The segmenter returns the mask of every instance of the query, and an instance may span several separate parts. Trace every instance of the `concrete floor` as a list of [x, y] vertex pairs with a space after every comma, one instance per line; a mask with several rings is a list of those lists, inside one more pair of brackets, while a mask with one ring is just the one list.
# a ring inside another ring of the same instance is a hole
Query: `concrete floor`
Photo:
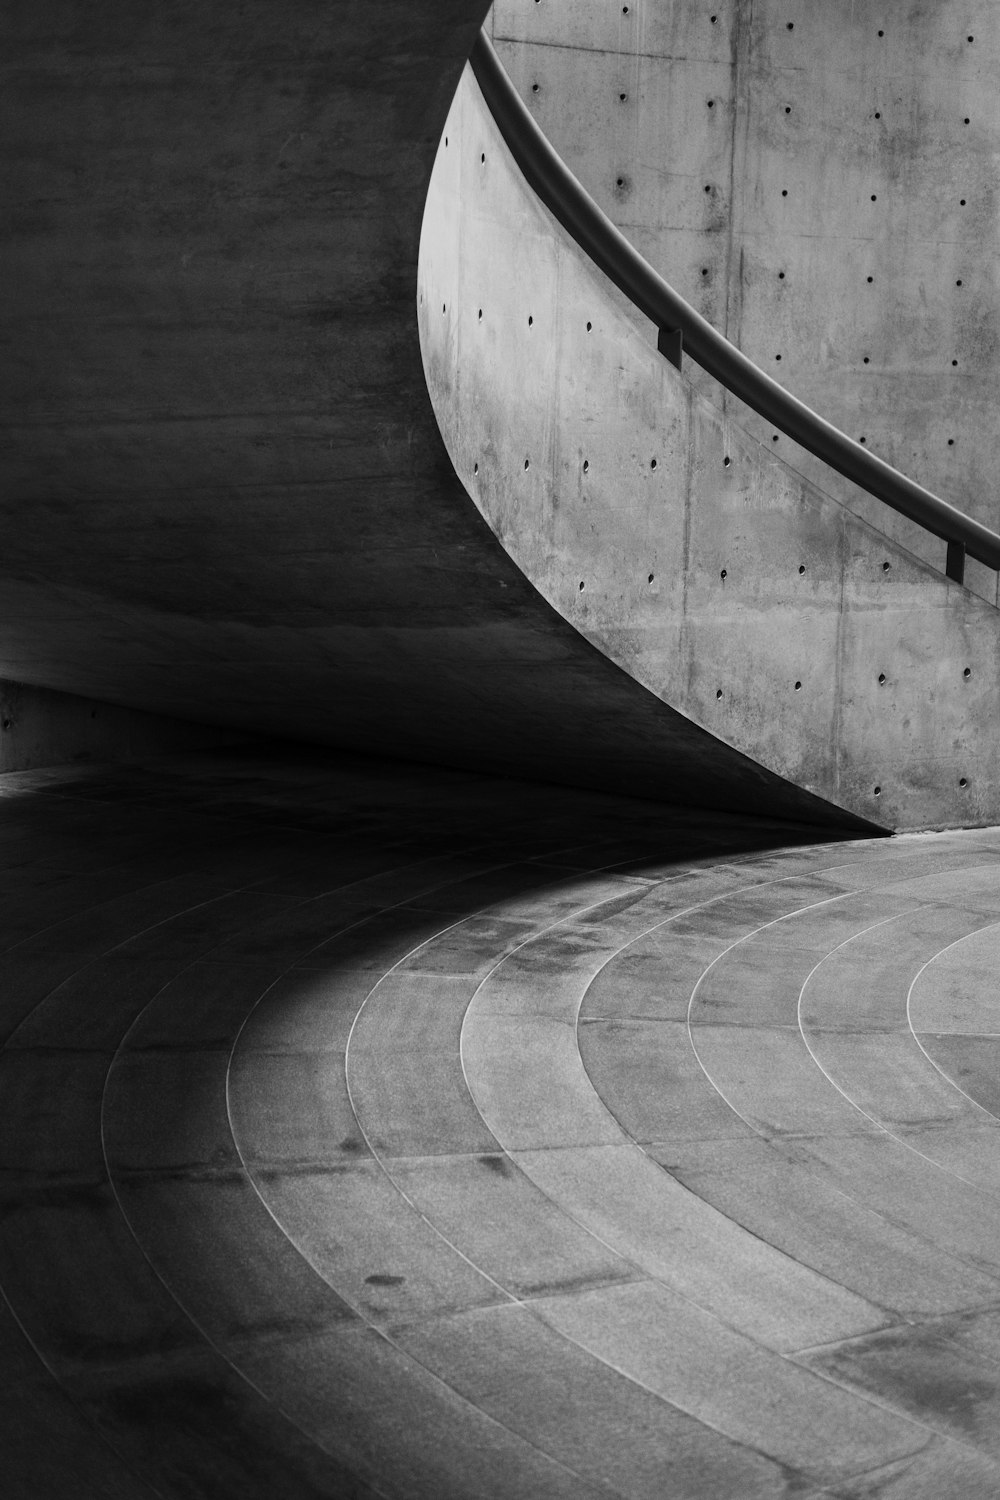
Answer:
[[0, 1401], [5, 1495], [11, 1500], [361, 1497], [799, 1497], [990, 1498], [1000, 1493], [1000, 1005], [1000, 830], [842, 843], [792, 827], [388, 764], [253, 753], [113, 769], [0, 776], [0, 1098]]

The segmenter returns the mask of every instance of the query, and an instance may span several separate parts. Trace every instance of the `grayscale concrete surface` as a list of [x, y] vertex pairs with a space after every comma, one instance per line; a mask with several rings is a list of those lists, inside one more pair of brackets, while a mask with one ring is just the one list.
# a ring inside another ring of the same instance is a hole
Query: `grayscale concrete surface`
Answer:
[[583, 1497], [987, 1500], [1000, 1491], [1000, 1197], [996, 999], [1000, 840], [998, 830], [839, 842], [826, 832], [396, 764], [254, 750], [113, 768], [60, 768], [0, 778], [0, 1091], [0, 1398], [5, 1496], [13, 1500], [265, 1500], [328, 1497]]
[[[421, 367], [416, 304], [419, 234], [432, 164], [485, 0], [379, 0], [363, 6], [178, 3], [163, 8], [68, 3], [13, 7], [0, 71], [1, 159], [15, 205], [2, 251], [0, 511], [0, 677], [137, 711], [353, 749], [791, 818], [901, 828], [985, 824], [1000, 820], [998, 753], [991, 733], [998, 679], [995, 611], [817, 493], [723, 414], [685, 428], [675, 418], [697, 405], [694, 386], [665, 380], [648, 331], [645, 358], [633, 363], [634, 323], [602, 322], [601, 359], [624, 372], [617, 398], [640, 424], [617, 439], [599, 423], [608, 392], [561, 365], [539, 313], [534, 364], [497, 362], [499, 423], [490, 471], [478, 488], [442, 440]], [[690, 557], [677, 506], [655, 528], [625, 494], [621, 536], [567, 506], [555, 528], [546, 508], [577, 497], [536, 430], [521, 431], [520, 400], [555, 361], [544, 393], [570, 431], [595, 426], [594, 480], [625, 444], [647, 478], [655, 458], [663, 497], [700, 474], [710, 541]], [[550, 243], [533, 266], [497, 265], [506, 288], [527, 293], [555, 250]], [[795, 67], [825, 66], [825, 33], [809, 29]], [[621, 58], [642, 58], [641, 29], [619, 39]], [[451, 312], [475, 316], [471, 290]], [[586, 270], [567, 261], [567, 285]]]
[[427, 397], [416, 329], [416, 261], [427, 181], [450, 101], [487, 0], [374, 0], [368, 5], [174, 3], [165, 10], [117, 3], [13, 6], [0, 70], [1, 157], [15, 207], [2, 252], [0, 517], [6, 540], [0, 566], [0, 676], [140, 710], [253, 732], [663, 795], [665, 778], [703, 800], [824, 818], [820, 803], [734, 755], [627, 677], [546, 604], [496, 540], [453, 473]]
[[449, 114], [428, 193], [419, 272], [420, 327], [429, 390], [456, 470], [505, 548], [558, 613], [618, 667], [722, 743], [849, 814], [901, 831], [1000, 822], [1000, 612], [943, 574], [944, 543], [933, 568], [855, 515], [732, 420], [656, 351], [656, 330], [623, 300], [540, 203], [510, 156], [469, 69]]
[[[994, 414], [1000, 401], [997, 203], [993, 166], [1000, 143], [995, 91], [1000, 45], [993, 0], [944, 0], [904, 6], [812, 5], [796, 0], [727, 0], [717, 5], [647, 3], [613, 6], [602, 0], [573, 0], [572, 5], [496, 0], [489, 20], [500, 56], [547, 137], [617, 225], [681, 294], [763, 368], [834, 423], [953, 504], [997, 528], [1000, 514], [994, 476], [1000, 457]], [[940, 544], [779, 435], [776, 446], [823, 489], [939, 567]], [[774, 429], [692, 366], [688, 377], [752, 434], [772, 444]], [[973, 562], [965, 581], [996, 603], [997, 573]]]
[[[446, 123], [485, 0], [84, 5], [9, 5], [0, 79], [0, 157], [14, 207], [1, 255], [0, 740], [0, 1491], [6, 1500], [598, 1500], [992, 1500], [1000, 1491], [1000, 1094], [996, 1083], [1000, 828], [876, 838], [877, 827], [1000, 824], [999, 644], [993, 607], [839, 505], [658, 360], [652, 340], [519, 195], [496, 145]], [[435, 157], [449, 150], [494, 198], [465, 193], [468, 256], [453, 260], [448, 213], [428, 215], [417, 304], [421, 225]], [[738, 84], [782, 17], [744, 2], [719, 8]], [[284, 737], [286, 742], [142, 758], [190, 733], [145, 715]], [[113, 754], [135, 763], [8, 771], [13, 763]], [[617, 53], [639, 67], [650, 0], [629, 3], [636, 38]], [[809, 90], [786, 43], [774, 75]], [[811, 66], [829, 61], [825, 30], [813, 28]], [[911, 40], [930, 12], [908, 8]]]

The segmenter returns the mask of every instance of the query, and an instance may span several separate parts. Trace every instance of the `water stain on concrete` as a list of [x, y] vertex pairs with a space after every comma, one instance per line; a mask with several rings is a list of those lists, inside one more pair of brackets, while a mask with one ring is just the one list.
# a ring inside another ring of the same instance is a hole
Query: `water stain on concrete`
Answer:
[[506, 1156], [494, 1154], [482, 1154], [478, 1158], [481, 1165], [499, 1176], [508, 1177], [512, 1175], [512, 1167]]

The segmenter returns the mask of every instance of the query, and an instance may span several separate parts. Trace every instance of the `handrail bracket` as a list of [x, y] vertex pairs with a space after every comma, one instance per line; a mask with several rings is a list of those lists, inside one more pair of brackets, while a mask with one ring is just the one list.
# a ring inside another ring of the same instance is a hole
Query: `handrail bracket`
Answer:
[[661, 327], [658, 332], [657, 348], [659, 353], [680, 371], [682, 367], [683, 347], [683, 334], [682, 329]]

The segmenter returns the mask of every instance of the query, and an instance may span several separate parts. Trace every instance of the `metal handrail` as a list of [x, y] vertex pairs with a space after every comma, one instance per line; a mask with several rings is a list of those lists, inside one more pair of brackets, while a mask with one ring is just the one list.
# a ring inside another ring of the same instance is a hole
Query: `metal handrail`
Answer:
[[659, 349], [679, 365], [681, 348], [720, 383], [789, 437], [870, 493], [948, 543], [947, 575], [962, 583], [965, 553], [1000, 571], [1000, 535], [933, 494], [844, 434], [765, 374], [668, 285], [610, 221], [558, 156], [516, 91], [486, 34], [480, 31], [469, 61], [489, 110], [524, 177], [547, 208], [600, 269], [660, 330]]

